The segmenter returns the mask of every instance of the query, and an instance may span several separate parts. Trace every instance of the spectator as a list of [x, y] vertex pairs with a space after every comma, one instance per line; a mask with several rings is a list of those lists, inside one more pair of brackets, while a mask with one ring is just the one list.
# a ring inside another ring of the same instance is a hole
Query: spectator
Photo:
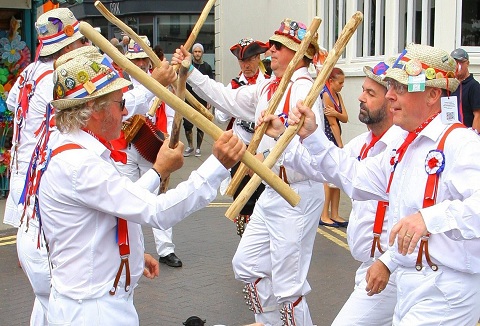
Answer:
[[[348, 121], [348, 115], [340, 92], [343, 88], [345, 79], [345, 75], [341, 69], [334, 67], [325, 85], [323, 94], [324, 112], [324, 121], [325, 133], [328, 139], [332, 141], [338, 147], [343, 148], [343, 142], [341, 136], [341, 129], [340, 122], [345, 123]], [[349, 223], [339, 216], [340, 189], [332, 184], [324, 184], [325, 196], [325, 201], [319, 223], [319, 225], [335, 227], [346, 227]]]
[[459, 120], [466, 126], [480, 132], [480, 83], [474, 78], [472, 73], [469, 72], [469, 65], [470, 63], [468, 54], [463, 48], [459, 48], [451, 52], [451, 55], [455, 60], [457, 64], [456, 75], [455, 77], [461, 82], [456, 91], [452, 93], [453, 96], [457, 96], [457, 101], [459, 109]]
[[[201, 145], [203, 141], [204, 132], [197, 128], [197, 144], [194, 153], [193, 136], [193, 124], [185, 118], [183, 120], [183, 124], [188, 145], [184, 152], [184, 156], [186, 157], [190, 156], [193, 152], [196, 157], [201, 157]], [[192, 65], [199, 71], [203, 74], [208, 76], [209, 78], [214, 79], [213, 71], [211, 67], [208, 63], [203, 60], [204, 48], [202, 44], [197, 43], [192, 46], [193, 56]], [[206, 101], [202, 99], [194, 92], [192, 90], [191, 86], [187, 84], [187, 90], [192, 93], [197, 100], [208, 109], [210, 109], [210, 105]]]

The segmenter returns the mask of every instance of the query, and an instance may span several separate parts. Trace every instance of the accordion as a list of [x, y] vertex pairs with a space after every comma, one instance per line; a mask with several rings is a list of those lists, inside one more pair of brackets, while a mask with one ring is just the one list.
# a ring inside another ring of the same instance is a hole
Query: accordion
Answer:
[[157, 154], [165, 139], [165, 135], [161, 131], [157, 130], [151, 121], [143, 115], [137, 114], [132, 117], [129, 124], [124, 124], [123, 129], [126, 141], [134, 146], [138, 151], [141, 156], [151, 163], [155, 162]]

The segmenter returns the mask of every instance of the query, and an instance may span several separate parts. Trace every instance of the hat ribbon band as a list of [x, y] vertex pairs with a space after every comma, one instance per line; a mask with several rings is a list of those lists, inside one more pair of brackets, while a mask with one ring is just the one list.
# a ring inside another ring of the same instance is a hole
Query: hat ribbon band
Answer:
[[[64, 30], [52, 35], [44, 37], [40, 37], [38, 38], [41, 44], [42, 43], [45, 47], [45, 45], [49, 45], [60, 42], [61, 41], [70, 37], [65, 34]], [[71, 25], [74, 29], [74, 34], [79, 31], [79, 21], [74, 21], [76, 22]]]
[[[419, 60], [418, 60], [421, 64], [423, 69], [425, 70], [429, 68], [433, 68], [435, 71], [435, 73], [437, 73], [439, 72], [443, 74], [445, 78], [447, 76], [447, 72], [443, 70], [439, 69], [429, 66], [428, 65], [424, 63]], [[407, 62], [411, 60], [411, 59], [404, 56], [400, 59], [400, 61]]]
[[[113, 71], [109, 71], [106, 73], [102, 73], [91, 79], [90, 82], [92, 82], [95, 87], [95, 90], [99, 90], [103, 88], [118, 78], [118, 74]], [[84, 87], [83, 83], [75, 88], [66, 92], [65, 95], [65, 99], [78, 99], [83, 98], [89, 95], [89, 94]]]
[[292, 40], [298, 44], [301, 44], [301, 41], [295, 37], [289, 34], [284, 33], [279, 31], [275, 31], [275, 33], [273, 34], [277, 35], [284, 36]]

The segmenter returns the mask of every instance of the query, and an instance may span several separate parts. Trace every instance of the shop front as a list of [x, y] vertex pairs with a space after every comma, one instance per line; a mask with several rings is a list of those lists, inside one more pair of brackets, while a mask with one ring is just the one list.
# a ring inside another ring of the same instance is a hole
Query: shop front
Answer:
[[9, 92], [21, 72], [32, 60], [34, 55], [36, 43], [36, 39], [33, 22], [36, 18], [37, 10], [49, 10], [48, 4], [44, 9], [43, 1], [31, 0], [0, 0], [0, 197], [4, 196], [8, 193], [9, 179], [9, 171], [11, 140], [13, 121], [13, 117], [12, 112], [8, 111], [5, 102]]

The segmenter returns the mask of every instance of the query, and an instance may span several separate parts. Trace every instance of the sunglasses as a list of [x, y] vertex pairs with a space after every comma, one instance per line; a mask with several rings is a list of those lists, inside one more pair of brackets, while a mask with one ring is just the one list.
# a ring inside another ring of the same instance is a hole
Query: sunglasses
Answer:
[[282, 49], [283, 45], [284, 44], [279, 43], [281, 42], [275, 41], [270, 40], [269, 42], [270, 46], [274, 46], [277, 51], [280, 51]]
[[114, 101], [112, 102], [120, 103], [120, 106], [122, 112], [125, 108], [125, 99], [122, 99], [122, 101]]
[[84, 36], [81, 38], [80, 39], [80, 40], [83, 45], [88, 44], [90, 44], [90, 40]]

